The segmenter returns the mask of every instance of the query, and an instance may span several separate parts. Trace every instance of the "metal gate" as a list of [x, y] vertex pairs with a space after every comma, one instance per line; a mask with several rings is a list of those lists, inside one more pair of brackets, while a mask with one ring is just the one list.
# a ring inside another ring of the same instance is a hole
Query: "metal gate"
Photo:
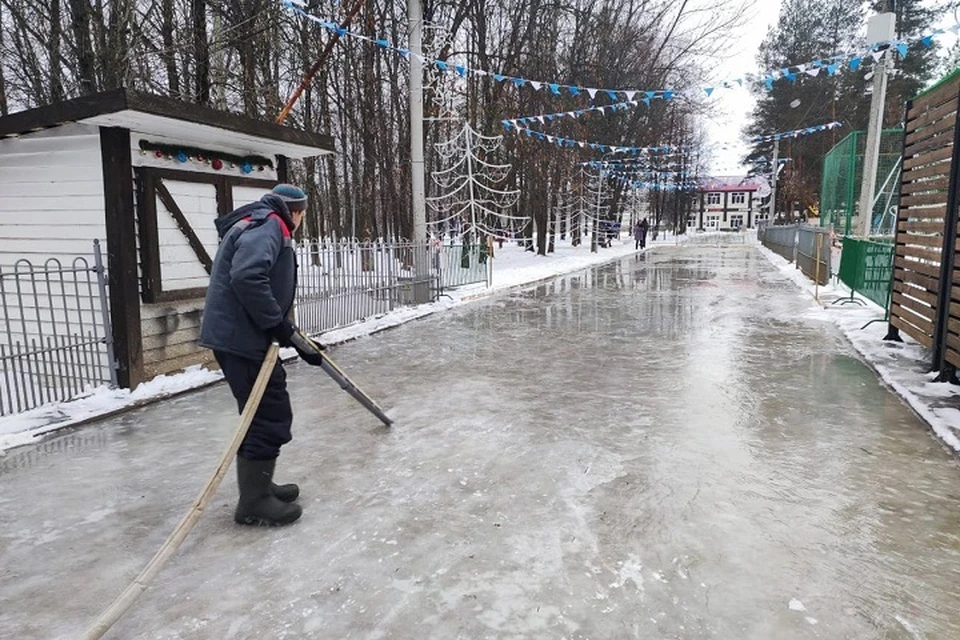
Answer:
[[94, 241], [92, 259], [78, 256], [68, 266], [54, 258], [46, 260], [41, 267], [23, 258], [6, 267], [0, 266], [0, 306], [4, 315], [0, 326], [0, 415], [18, 413], [52, 402], [72, 399], [104, 384], [116, 385], [116, 374], [108, 309], [105, 272], [99, 242]]

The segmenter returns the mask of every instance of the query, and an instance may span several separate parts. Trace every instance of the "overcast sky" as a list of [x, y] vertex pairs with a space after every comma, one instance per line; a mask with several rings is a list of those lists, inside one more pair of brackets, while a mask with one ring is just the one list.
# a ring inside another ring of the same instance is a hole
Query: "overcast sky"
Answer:
[[[713, 109], [706, 122], [706, 127], [709, 138], [714, 147], [711, 172], [714, 176], [746, 174], [746, 167], [740, 166], [740, 160], [747, 152], [743, 131], [754, 106], [754, 99], [748, 89], [721, 89], [715, 92], [711, 102]], [[777, 22], [781, 0], [757, 0], [748, 21], [739, 29], [731, 55], [722, 65], [718, 79], [742, 77], [745, 73], [755, 73], [759, 71], [756, 60], [758, 49], [770, 26]]]
[[[710, 104], [715, 108], [706, 120], [706, 128], [710, 141], [714, 146], [712, 163], [710, 167], [711, 174], [716, 176], [745, 175], [747, 167], [741, 165], [740, 160], [747, 152], [743, 131], [756, 101], [747, 89], [721, 90], [715, 92]], [[756, 60], [759, 47], [769, 28], [777, 22], [781, 0], [755, 0], [755, 6], [748, 21], [741, 27], [734, 42], [739, 46], [722, 65], [718, 76], [709, 80], [741, 77], [746, 73], [767, 71], [758, 68]], [[953, 12], [947, 12], [936, 26], [945, 29], [960, 22], [960, 17]], [[948, 33], [940, 36], [937, 40], [944, 51], [957, 42], [957, 37]], [[799, 60], [791, 62], [799, 64], [807, 60]], [[835, 52], [822, 52], [827, 55]]]

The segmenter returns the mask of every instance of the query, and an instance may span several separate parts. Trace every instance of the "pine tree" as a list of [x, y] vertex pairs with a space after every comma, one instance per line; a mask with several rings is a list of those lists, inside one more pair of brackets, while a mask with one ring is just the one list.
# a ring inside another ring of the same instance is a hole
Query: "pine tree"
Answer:
[[[800, 73], [794, 80], [778, 79], [770, 90], [761, 89], [748, 134], [756, 136], [799, 129], [834, 120], [842, 122], [844, 128], [827, 133], [781, 142], [781, 157], [790, 160], [777, 196], [781, 203], [797, 203], [803, 208], [818, 203], [820, 194], [823, 156], [844, 136], [867, 127], [870, 101], [866, 77], [873, 70], [867, 66], [854, 70], [842, 64], [835, 74], [820, 72], [815, 78]], [[844, 0], [784, 0], [778, 21], [762, 44], [758, 59], [763, 73], [846, 53], [864, 52], [866, 45], [862, 36], [867, 18], [862, 5]], [[905, 103], [929, 81], [935, 68], [936, 49], [912, 46], [905, 58], [897, 57], [895, 73], [888, 86], [884, 126], [896, 126], [902, 122]], [[913, 41], [929, 32], [942, 10], [928, 7], [923, 0], [897, 0], [895, 10], [897, 17], [897, 40]], [[756, 145], [746, 159], [748, 163], [758, 165], [762, 158], [771, 158], [773, 142]], [[870, 9], [884, 9], [887, 0], [872, 0]]]
[[[906, 102], [919, 93], [922, 89], [934, 76], [938, 63], [937, 46], [934, 42], [932, 47], [912, 46], [905, 58], [898, 58], [896, 64], [896, 74], [889, 80], [884, 121], [885, 126], [900, 126], [903, 120]], [[932, 8], [923, 0], [877, 0], [872, 4], [875, 11], [893, 11], [896, 16], [896, 39], [907, 41], [914, 41], [930, 33], [935, 23], [943, 13], [943, 8]]]

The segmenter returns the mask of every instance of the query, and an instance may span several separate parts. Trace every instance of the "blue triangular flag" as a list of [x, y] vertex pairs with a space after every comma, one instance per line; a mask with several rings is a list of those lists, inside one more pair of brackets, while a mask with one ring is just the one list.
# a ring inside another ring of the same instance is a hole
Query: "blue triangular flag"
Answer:
[[408, 49], [398, 48], [397, 50], [403, 57], [408, 58], [410, 53]]
[[645, 91], [647, 98], [648, 101], [653, 99], [657, 96], [655, 91]]
[[559, 95], [560, 91], [560, 86], [557, 84], [551, 84], [553, 83], [549, 84], [550, 91], [555, 94]]
[[827, 71], [829, 75], [833, 75], [837, 72], [838, 68], [838, 64], [834, 63], [826, 66]]
[[456, 67], [455, 65], [455, 70], [458, 75], [462, 77], [466, 77], [467, 72], [465, 67], [458, 65]]
[[783, 76], [789, 81], [793, 83], [795, 83], [797, 78], [797, 74], [792, 72], [788, 72]]
[[615, 91], [611, 90], [606, 90], [606, 92], [608, 96], [611, 100], [617, 100], [618, 98], [617, 94]]
[[665, 91], [664, 93], [663, 91], [663, 96], [664, 100], [668, 101], [672, 99], [674, 95], [675, 91]]
[[448, 65], [447, 63], [443, 61], [437, 60], [435, 63], [436, 67], [443, 71], [447, 71], [448, 69]]
[[849, 63], [851, 70], [856, 71], [859, 69], [862, 63], [862, 58], [853, 58]]
[[339, 36], [343, 36], [347, 34], [347, 30], [339, 27], [335, 30]]
[[933, 36], [929, 35], [922, 37], [922, 42], [924, 46], [928, 48], [932, 46], [933, 40]]
[[569, 86], [568, 89], [571, 94], [571, 95], [575, 96], [579, 95], [580, 91], [579, 87], [573, 86]]
[[646, 97], [642, 99], [642, 103], [643, 102], [648, 106], [650, 106], [651, 102], [650, 98]]
[[710, 97], [714, 91], [715, 89], [712, 87], [708, 87], [704, 89], [704, 90], [707, 96]]
[[773, 87], [773, 78], [769, 76], [764, 80], [764, 84], [768, 91], [772, 91]]
[[375, 40], [375, 43], [380, 46], [389, 48], [389, 46], [390, 46], [388, 41], [381, 39], [377, 39], [379, 40]]
[[897, 50], [902, 58], [907, 56], [908, 50], [908, 44], [900, 42], [896, 46]]
[[493, 74], [494, 79], [498, 82], [503, 82], [506, 78], [506, 76], [499, 74]]

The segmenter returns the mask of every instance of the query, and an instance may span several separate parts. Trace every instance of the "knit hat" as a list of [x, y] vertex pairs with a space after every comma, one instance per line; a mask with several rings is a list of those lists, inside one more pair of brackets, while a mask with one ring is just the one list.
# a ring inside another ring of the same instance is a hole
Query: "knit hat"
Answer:
[[306, 209], [307, 205], [307, 194], [300, 188], [290, 184], [278, 184], [272, 189], [272, 193], [280, 197], [286, 204], [289, 210], [294, 211], [302, 211]]

